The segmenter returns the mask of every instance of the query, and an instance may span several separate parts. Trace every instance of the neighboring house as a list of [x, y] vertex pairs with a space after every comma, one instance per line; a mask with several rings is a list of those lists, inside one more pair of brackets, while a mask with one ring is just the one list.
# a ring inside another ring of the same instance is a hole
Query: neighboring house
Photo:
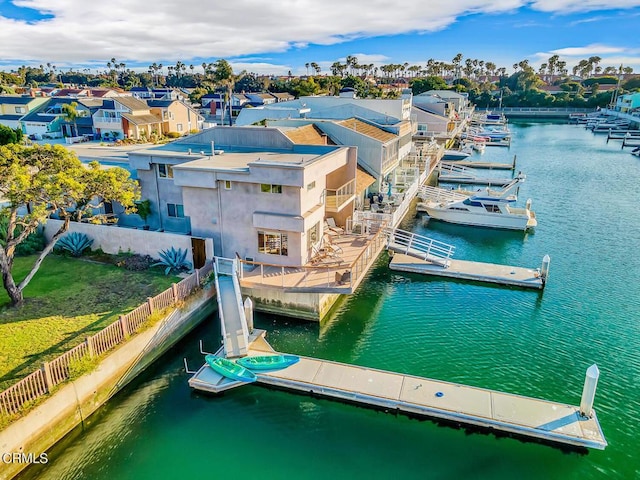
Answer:
[[430, 137], [436, 135], [447, 133], [455, 128], [455, 123], [447, 117], [433, 113], [427, 110], [417, 106], [412, 106], [412, 117], [414, 117], [417, 125], [416, 137]]
[[143, 100], [151, 99], [156, 100], [185, 100], [187, 96], [185, 93], [178, 89], [170, 88], [160, 88], [138, 87], [133, 87], [127, 92], [134, 97]]
[[253, 93], [244, 93], [244, 96], [248, 98], [250, 104], [254, 106], [261, 105], [270, 105], [276, 103], [276, 97], [269, 93]]
[[21, 119], [36, 109], [47, 101], [47, 98], [39, 97], [12, 95], [0, 95], [0, 124], [15, 129], [21, 127]]
[[413, 98], [415, 103], [415, 98], [423, 95], [427, 96], [430, 95], [437, 96], [442, 99], [446, 102], [451, 103], [457, 112], [462, 112], [468, 110], [470, 104], [469, 103], [468, 94], [456, 92], [452, 90], [431, 90], [419, 95]]
[[162, 132], [162, 119], [158, 116], [152, 114], [150, 108], [146, 102], [133, 97], [124, 96], [105, 99], [101, 107], [92, 115], [95, 133], [104, 138], [108, 132], [110, 138], [131, 138], [136, 139], [149, 138], [154, 132], [158, 134]]
[[81, 88], [65, 88], [54, 91], [54, 96], [59, 97], [88, 98], [89, 97], [108, 98], [123, 96], [124, 91], [112, 89]]
[[186, 134], [194, 130], [201, 130], [204, 119], [197, 111], [188, 105], [181, 101], [175, 100], [147, 100], [147, 104], [150, 108], [151, 113], [161, 119], [162, 123], [162, 133], [175, 132], [182, 134]]
[[276, 98], [276, 103], [285, 102], [295, 100], [295, 96], [289, 93], [285, 92], [279, 93], [281, 92], [269, 92], [270, 94]]
[[625, 113], [629, 113], [635, 109], [640, 108], [640, 92], [632, 93], [619, 96], [616, 101], [615, 109], [621, 112]]
[[[64, 136], [74, 136], [89, 135], [93, 134], [93, 126], [91, 117], [92, 113], [95, 108], [84, 104], [82, 98], [60, 97], [53, 97], [46, 99], [45, 103], [36, 110], [25, 116], [21, 121], [24, 133], [37, 138], [49, 137], [56, 138]], [[64, 105], [73, 103], [77, 103], [76, 108], [78, 113], [78, 117], [75, 122], [67, 122], [64, 117], [65, 115], [63, 108]]]
[[438, 95], [423, 93], [413, 97], [413, 104], [423, 110], [448, 118], [454, 118], [456, 109], [454, 103], [444, 99]]
[[[295, 145], [279, 129], [267, 128], [216, 127], [178, 141], [154, 148], [129, 152], [129, 164], [137, 170], [143, 198], [151, 200], [153, 215], [147, 220], [152, 228], [180, 232], [213, 239], [215, 255], [233, 258], [237, 255], [247, 259], [278, 265], [298, 266], [306, 264], [313, 255], [313, 250], [323, 238], [325, 217], [333, 217], [340, 226], [354, 211], [357, 161], [355, 148], [326, 145]], [[211, 156], [213, 144], [218, 153]]]

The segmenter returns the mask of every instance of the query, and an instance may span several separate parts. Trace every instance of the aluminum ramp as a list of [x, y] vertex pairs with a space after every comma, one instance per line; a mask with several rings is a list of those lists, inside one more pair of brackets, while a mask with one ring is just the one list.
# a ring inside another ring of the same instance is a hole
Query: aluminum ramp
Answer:
[[447, 268], [450, 263], [450, 259], [453, 255], [455, 248], [454, 246], [432, 239], [428, 237], [399, 229], [394, 229], [386, 228], [387, 240], [387, 248], [395, 252], [415, 257], [428, 262]]
[[248, 351], [249, 336], [247, 323], [242, 302], [240, 287], [237, 276], [237, 265], [235, 260], [216, 257], [214, 265], [215, 282], [223, 342], [223, 349], [226, 357], [230, 358], [246, 356]]

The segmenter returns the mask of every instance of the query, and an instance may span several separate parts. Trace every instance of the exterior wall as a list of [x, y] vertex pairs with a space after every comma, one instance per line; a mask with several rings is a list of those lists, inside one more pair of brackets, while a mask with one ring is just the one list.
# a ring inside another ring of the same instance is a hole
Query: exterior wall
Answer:
[[[187, 250], [187, 260], [192, 263], [193, 259], [191, 236], [118, 227], [113, 226], [71, 222], [69, 232], [77, 232], [84, 233], [94, 241], [92, 245], [93, 249], [101, 248], [106, 253], [113, 254], [129, 251], [143, 255], [149, 255], [154, 258], [159, 258], [159, 251], [173, 247]], [[61, 225], [63, 221], [51, 219], [44, 225], [44, 233], [47, 239], [51, 238]], [[213, 258], [213, 239], [205, 237], [207, 258]]]
[[242, 287], [242, 295], [251, 297], [254, 304], [254, 310], [278, 315], [319, 322], [325, 318], [332, 308], [344, 295], [337, 294], [315, 293], [294, 293], [273, 289], [257, 289]]
[[250, 146], [256, 148], [292, 150], [293, 146], [289, 139], [277, 129], [271, 128], [240, 129], [236, 127], [221, 126], [205, 130], [198, 134], [190, 136], [184, 140], [187, 143], [210, 145], [213, 140], [215, 144], [224, 145]]

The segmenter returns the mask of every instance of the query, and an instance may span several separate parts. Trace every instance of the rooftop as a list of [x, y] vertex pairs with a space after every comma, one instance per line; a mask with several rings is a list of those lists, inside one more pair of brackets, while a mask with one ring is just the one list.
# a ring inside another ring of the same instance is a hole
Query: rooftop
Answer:
[[306, 162], [316, 158], [320, 155], [314, 154], [308, 154], [277, 152], [262, 151], [258, 152], [225, 152], [223, 154], [212, 156], [201, 157], [192, 161], [174, 166], [174, 169], [195, 170], [228, 170], [247, 169], [249, 165], [255, 163], [274, 164], [301, 165]]
[[384, 143], [388, 142], [397, 138], [395, 134], [386, 131], [378, 127], [354, 118], [349, 119], [338, 122], [339, 125], [353, 130], [356, 132]]

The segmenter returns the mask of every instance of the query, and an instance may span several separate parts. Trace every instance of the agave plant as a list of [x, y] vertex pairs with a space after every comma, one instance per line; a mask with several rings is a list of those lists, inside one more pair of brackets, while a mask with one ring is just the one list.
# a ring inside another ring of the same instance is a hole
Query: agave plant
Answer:
[[190, 262], [186, 261], [187, 251], [186, 249], [176, 249], [174, 246], [169, 249], [159, 251], [160, 261], [153, 264], [152, 266], [165, 266], [165, 275], [168, 275], [173, 269], [177, 272], [183, 269], [191, 269], [192, 267]]
[[69, 251], [74, 257], [78, 257], [82, 255], [83, 251], [92, 245], [94, 239], [90, 239], [86, 234], [77, 232], [73, 232], [61, 238], [57, 241], [56, 246], [65, 250]]

